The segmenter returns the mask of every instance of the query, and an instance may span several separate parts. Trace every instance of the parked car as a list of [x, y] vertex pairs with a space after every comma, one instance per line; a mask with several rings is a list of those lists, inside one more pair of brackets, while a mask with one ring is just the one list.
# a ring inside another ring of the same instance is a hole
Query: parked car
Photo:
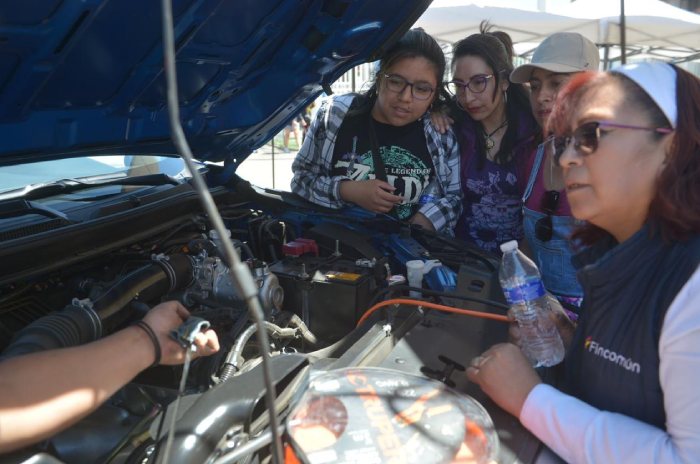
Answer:
[[[0, 458], [0, 462], [133, 463], [158, 462], [168, 433], [174, 431], [170, 463], [267, 462], [269, 435], [259, 349], [245, 302], [233, 281], [221, 244], [228, 239], [215, 231], [192, 181], [192, 174], [173, 145], [166, 101], [160, 2], [89, 0], [36, 0], [0, 3], [0, 358], [88, 342], [124, 327], [160, 301], [178, 299], [217, 331], [223, 346], [220, 354], [192, 362], [183, 391], [178, 392], [183, 368], [160, 366], [148, 369], [88, 418], [41, 444]], [[475, 320], [398, 303], [358, 324], [369, 307], [408, 292], [401, 279], [407, 260], [439, 260], [442, 265], [425, 274], [423, 299], [503, 314], [503, 306], [496, 278], [497, 260], [459, 241], [360, 210], [324, 210], [287, 193], [256, 187], [236, 176], [236, 167], [346, 71], [375, 57], [413, 24], [430, 2], [423, 0], [282, 0], [228, 1], [184, 0], [173, 2], [181, 126], [234, 245], [256, 281], [271, 341], [271, 366], [289, 458], [309, 462], [384, 461], [372, 408], [379, 403], [388, 417], [406, 408], [386, 431], [410, 462], [451, 462], [467, 442], [485, 459], [525, 463], [536, 459], [538, 443], [513, 419], [488, 402], [458, 371], [491, 341], [505, 338], [506, 326], [498, 321]], [[334, 432], [334, 443], [310, 449], [298, 433], [310, 421]], [[446, 416], [410, 415], [411, 405], [428, 394], [427, 404]], [[177, 420], [172, 421], [173, 403], [181, 393]], [[371, 398], [355, 393], [373, 391]]]

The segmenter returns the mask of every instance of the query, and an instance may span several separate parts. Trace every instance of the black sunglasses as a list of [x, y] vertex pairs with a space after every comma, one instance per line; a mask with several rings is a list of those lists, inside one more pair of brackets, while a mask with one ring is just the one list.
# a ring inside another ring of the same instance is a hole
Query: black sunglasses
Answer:
[[556, 210], [559, 204], [560, 192], [555, 190], [547, 190], [542, 199], [542, 209], [546, 215], [545, 217], [539, 219], [535, 224], [535, 235], [538, 240], [546, 242], [552, 239], [553, 233], [553, 227], [552, 216]]
[[574, 143], [574, 149], [583, 156], [589, 155], [595, 152], [598, 147], [599, 141], [601, 134], [601, 128], [612, 128], [653, 131], [658, 133], [667, 134], [674, 131], [670, 128], [654, 128], [630, 125], [620, 124], [608, 121], [591, 121], [583, 124], [573, 131], [572, 135], [553, 137], [551, 139], [553, 158], [554, 164], [559, 164], [560, 158], [572, 142]]

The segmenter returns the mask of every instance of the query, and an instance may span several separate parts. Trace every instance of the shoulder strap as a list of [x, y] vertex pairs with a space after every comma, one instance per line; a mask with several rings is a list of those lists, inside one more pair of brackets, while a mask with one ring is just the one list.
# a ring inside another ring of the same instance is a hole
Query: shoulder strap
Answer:
[[544, 151], [545, 147], [544, 144], [540, 144], [537, 149], [535, 157], [526, 188], [522, 198], [523, 206], [531, 194], [541, 165], [543, 160]]

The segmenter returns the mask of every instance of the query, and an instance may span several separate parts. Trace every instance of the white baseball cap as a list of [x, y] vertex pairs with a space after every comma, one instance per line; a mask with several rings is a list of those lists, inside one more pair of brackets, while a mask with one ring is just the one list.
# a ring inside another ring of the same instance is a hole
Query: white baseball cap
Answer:
[[535, 50], [530, 63], [522, 65], [514, 69], [510, 75], [510, 81], [514, 83], [525, 83], [529, 81], [534, 69], [538, 68], [558, 73], [571, 73], [592, 70], [598, 70], [600, 59], [598, 50], [595, 44], [580, 34], [571, 32], [560, 32], [548, 36]]

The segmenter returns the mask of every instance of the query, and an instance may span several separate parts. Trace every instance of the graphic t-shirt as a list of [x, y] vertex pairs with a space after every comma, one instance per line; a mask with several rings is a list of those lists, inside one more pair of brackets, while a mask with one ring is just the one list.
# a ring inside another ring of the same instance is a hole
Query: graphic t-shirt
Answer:
[[[428, 151], [422, 122], [418, 121], [399, 127], [381, 123], [376, 121], [373, 122], [382, 160], [384, 164], [388, 183], [397, 189], [392, 193], [403, 198], [402, 202], [394, 207], [391, 213], [400, 220], [407, 220], [418, 210], [420, 197], [434, 176], [433, 164]], [[331, 176], [341, 175], [349, 177], [353, 181], [376, 179], [369, 130], [368, 113], [345, 117], [338, 132], [333, 155]]]
[[479, 170], [477, 166], [477, 160], [472, 160], [463, 167], [462, 186], [464, 195], [463, 206], [463, 211], [457, 226], [457, 235], [475, 244], [484, 250], [500, 253], [498, 245], [511, 240], [519, 240], [523, 238], [521, 195], [518, 185], [514, 162], [504, 165], [500, 165], [489, 160], [485, 161], [483, 169]]

